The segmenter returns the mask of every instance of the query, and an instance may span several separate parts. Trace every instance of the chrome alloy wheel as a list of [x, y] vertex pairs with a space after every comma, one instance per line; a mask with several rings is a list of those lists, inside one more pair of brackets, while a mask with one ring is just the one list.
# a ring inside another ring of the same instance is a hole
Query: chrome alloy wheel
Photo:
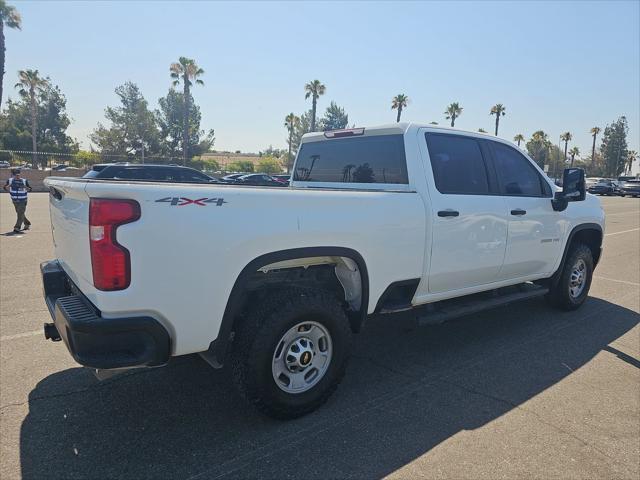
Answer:
[[311, 321], [306, 321], [297, 324], [286, 332], [277, 344], [273, 354], [272, 367], [272, 373], [274, 380], [280, 389], [287, 393], [296, 394], [304, 392], [310, 389], [318, 383], [326, 373], [332, 358], [332, 342], [328, 329], [319, 323]]
[[586, 264], [583, 259], [578, 259], [572, 268], [570, 276], [569, 287], [570, 296], [575, 299], [579, 297], [583, 291], [585, 287], [587, 278], [587, 269]]

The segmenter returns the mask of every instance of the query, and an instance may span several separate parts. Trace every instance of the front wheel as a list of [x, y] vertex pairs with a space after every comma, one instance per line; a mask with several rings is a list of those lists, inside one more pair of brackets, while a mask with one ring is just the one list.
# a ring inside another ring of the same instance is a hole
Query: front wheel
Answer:
[[563, 268], [560, 278], [555, 286], [553, 286], [547, 295], [549, 302], [553, 305], [564, 310], [574, 310], [580, 307], [587, 298], [592, 280], [593, 270], [593, 258], [592, 253], [589, 247], [583, 244], [572, 245]]
[[336, 389], [344, 374], [350, 350], [351, 332], [348, 320], [340, 302], [332, 294], [321, 291], [292, 288], [268, 294], [250, 310], [236, 332], [231, 358], [233, 380], [240, 395], [260, 411], [274, 418], [283, 419], [296, 418], [311, 412], [323, 404]]

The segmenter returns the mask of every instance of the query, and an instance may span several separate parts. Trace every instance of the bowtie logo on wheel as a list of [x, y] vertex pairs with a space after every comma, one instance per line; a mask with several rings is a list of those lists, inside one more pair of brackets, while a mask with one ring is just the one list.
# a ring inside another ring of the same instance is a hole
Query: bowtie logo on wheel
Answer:
[[205, 206], [213, 204], [215, 206], [221, 206], [227, 202], [222, 198], [209, 198], [205, 197], [196, 199], [192, 199], [184, 197], [164, 197], [166, 198], [159, 199], [154, 202], [159, 203], [168, 203], [172, 206], [186, 206], [188, 205]]

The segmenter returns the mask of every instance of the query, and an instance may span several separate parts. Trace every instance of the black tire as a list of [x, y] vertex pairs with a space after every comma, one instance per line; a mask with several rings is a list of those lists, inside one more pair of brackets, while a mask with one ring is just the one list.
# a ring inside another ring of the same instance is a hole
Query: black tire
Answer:
[[[549, 303], [558, 308], [569, 311], [575, 310], [581, 306], [587, 298], [592, 280], [593, 270], [593, 257], [590, 248], [584, 244], [577, 243], [570, 246], [570, 250], [567, 256], [560, 278], [555, 286], [553, 286], [547, 296]], [[580, 294], [574, 297], [570, 291], [571, 276], [575, 265], [581, 260], [585, 263], [585, 284]]]
[[[331, 293], [309, 289], [289, 288], [267, 295], [250, 309], [236, 331], [231, 356], [231, 371], [234, 383], [241, 397], [264, 414], [277, 419], [293, 419], [311, 412], [324, 404], [337, 387], [344, 375], [350, 352], [352, 334], [347, 316], [340, 302]], [[274, 352], [284, 334], [302, 321], [313, 321], [319, 323], [330, 332], [333, 354], [323, 377], [309, 390], [294, 394], [283, 391], [277, 384], [272, 373], [272, 365]]]

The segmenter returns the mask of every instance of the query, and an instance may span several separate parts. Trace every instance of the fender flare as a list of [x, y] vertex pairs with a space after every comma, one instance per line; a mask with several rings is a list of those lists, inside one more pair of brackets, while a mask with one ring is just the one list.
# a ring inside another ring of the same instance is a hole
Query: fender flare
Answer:
[[[563, 254], [558, 268], [550, 278], [550, 284], [553, 286], [557, 285], [561, 275], [569, 252], [569, 248], [576, 234], [581, 231], [588, 230], [594, 230], [600, 232], [600, 249], [604, 238], [602, 226], [596, 223], [583, 223], [574, 227], [569, 234], [565, 244]], [[600, 256], [594, 260], [594, 267], [596, 266]]]
[[262, 255], [249, 262], [242, 270], [238, 276], [230, 293], [217, 337], [211, 344], [207, 352], [203, 352], [207, 361], [215, 366], [222, 366], [225, 357], [230, 343], [234, 322], [242, 307], [242, 298], [249, 278], [262, 267], [269, 264], [294, 259], [323, 256], [348, 257], [356, 263], [361, 276], [362, 288], [362, 297], [360, 311], [355, 313], [350, 320], [353, 327], [359, 328], [364, 322], [368, 314], [369, 292], [369, 278], [366, 264], [362, 256], [355, 250], [343, 247], [323, 246], [321, 247], [307, 247], [290, 249], [273, 252]]

